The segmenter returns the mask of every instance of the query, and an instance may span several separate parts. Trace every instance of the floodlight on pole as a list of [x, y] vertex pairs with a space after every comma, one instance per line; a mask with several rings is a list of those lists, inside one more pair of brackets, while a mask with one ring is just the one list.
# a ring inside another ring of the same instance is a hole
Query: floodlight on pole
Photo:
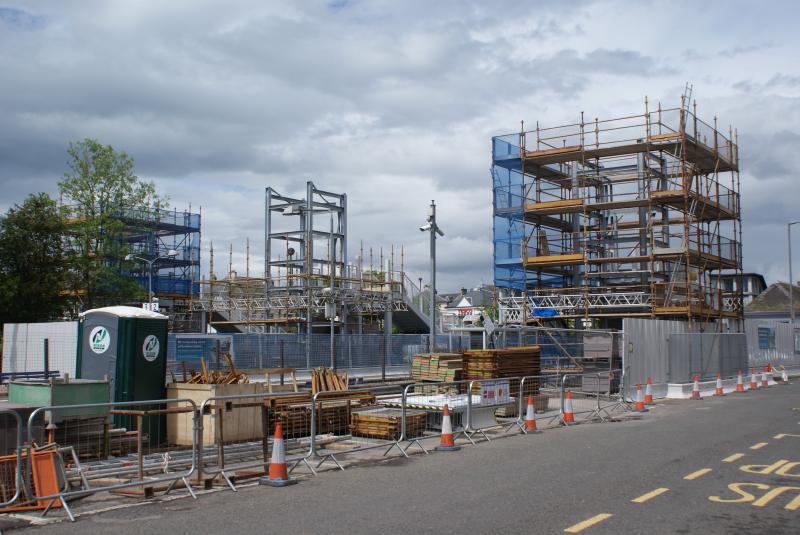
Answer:
[[154, 264], [159, 260], [167, 258], [174, 258], [179, 254], [177, 250], [173, 249], [169, 249], [166, 254], [158, 256], [152, 259], [145, 258], [131, 254], [126, 255], [124, 259], [125, 261], [138, 260], [147, 264], [148, 264], [148, 303], [152, 304], [154, 296], [152, 286], [152, 273]]
[[443, 232], [438, 226], [436, 222], [436, 208], [435, 201], [432, 200], [429, 208], [428, 217], [426, 223], [419, 227], [420, 232], [430, 232], [430, 267], [431, 273], [430, 296], [430, 321], [429, 352], [433, 353], [435, 350], [436, 318], [435, 295], [436, 297], [436, 238], [437, 234], [442, 237], [445, 236]]
[[800, 224], [800, 220], [795, 221], [791, 221], [787, 223], [788, 250], [789, 268], [789, 299], [790, 303], [789, 308], [789, 313], [790, 325], [793, 325], [795, 320], [795, 313], [793, 303], [793, 286], [794, 288], [792, 269], [792, 256], [791, 227], [796, 224]]

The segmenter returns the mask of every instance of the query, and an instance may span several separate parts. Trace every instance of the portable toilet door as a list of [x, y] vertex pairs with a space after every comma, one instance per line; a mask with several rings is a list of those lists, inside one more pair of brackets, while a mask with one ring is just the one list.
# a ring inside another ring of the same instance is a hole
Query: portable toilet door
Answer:
[[[79, 338], [78, 370], [81, 378], [100, 379], [107, 375], [111, 384], [113, 401], [120, 402], [158, 400], [166, 398], [166, 366], [168, 318], [161, 314], [134, 307], [116, 306], [91, 310], [81, 314], [81, 324]], [[158, 445], [166, 435], [164, 415], [148, 415], [143, 418], [143, 434], [147, 435], [147, 444]], [[137, 418], [132, 415], [115, 415], [113, 424], [132, 430], [137, 430]], [[164, 408], [151, 404], [130, 409], [153, 410]]]

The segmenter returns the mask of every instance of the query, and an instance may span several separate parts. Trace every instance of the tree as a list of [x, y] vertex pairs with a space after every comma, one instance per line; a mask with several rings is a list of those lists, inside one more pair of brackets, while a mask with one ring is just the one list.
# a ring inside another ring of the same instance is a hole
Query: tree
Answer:
[[122, 268], [127, 265], [124, 258], [130, 252], [125, 238], [137, 230], [132, 225], [138, 210], [166, 208], [166, 201], [158, 196], [153, 183], [142, 181], [134, 174], [134, 163], [131, 157], [93, 139], [87, 139], [69, 145], [69, 170], [59, 184], [60, 192], [68, 214], [68, 238], [73, 289], [81, 296], [86, 309], [102, 305], [114, 305], [141, 299], [145, 290], [133, 279], [123, 274]]
[[63, 247], [64, 221], [56, 202], [44, 193], [29, 196], [21, 205], [13, 206], [0, 220], [0, 323], [10, 322], [17, 323], [46, 321], [62, 318], [67, 304], [64, 292], [67, 269]]

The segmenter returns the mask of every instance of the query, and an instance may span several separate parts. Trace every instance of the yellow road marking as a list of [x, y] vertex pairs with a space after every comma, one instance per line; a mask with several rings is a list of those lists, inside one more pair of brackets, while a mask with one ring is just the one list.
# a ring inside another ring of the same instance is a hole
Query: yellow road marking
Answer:
[[587, 528], [599, 523], [613, 516], [612, 514], [602, 513], [583, 521], [576, 524], [570, 527], [563, 530], [568, 533], [578, 533], [582, 531]]
[[775, 439], [782, 439], [786, 437], [796, 437], [800, 438], [800, 435], [792, 434], [788, 434], [780, 433], [782, 434], [778, 434], [773, 437]]
[[698, 478], [712, 471], [712, 469], [710, 468], [704, 468], [699, 470], [698, 470], [684, 477], [685, 480], [693, 480]]
[[725, 462], [729, 463], [734, 462], [739, 459], [740, 459], [746, 455], [742, 453], [737, 453], [729, 456], [723, 459], [722, 461]]
[[636, 503], [643, 503], [664, 493], [670, 490], [667, 488], [658, 488], [654, 490], [636, 498], [630, 501]]
[[769, 444], [766, 442], [760, 442], [750, 447], [751, 450], [758, 450]]

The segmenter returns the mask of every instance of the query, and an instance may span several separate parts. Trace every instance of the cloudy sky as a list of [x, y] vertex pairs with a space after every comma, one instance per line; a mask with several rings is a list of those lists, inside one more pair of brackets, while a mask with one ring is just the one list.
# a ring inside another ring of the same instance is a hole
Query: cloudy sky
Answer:
[[[677, 106], [686, 80], [692, 82], [700, 116], [738, 127], [741, 147], [745, 270], [763, 272], [769, 282], [788, 277], [785, 222], [800, 218], [800, 184], [792, 157], [800, 156], [800, 2], [781, 2], [566, 2], [332, 1], [328, 2], [208, 1], [199, 0], [0, 2], [0, 209], [4, 210], [35, 190], [54, 193], [66, 167], [67, 142], [92, 137], [133, 155], [139, 176], [153, 181], [178, 209], [202, 207], [205, 262], [210, 241], [223, 250], [233, 243], [236, 264], [243, 269], [245, 236], [257, 244], [263, 240], [263, 190], [268, 185], [286, 195], [301, 194], [308, 178], [326, 190], [348, 192], [350, 252], [361, 242], [374, 248], [405, 245], [407, 269], [426, 274], [428, 242], [419, 230], [430, 199], [436, 199], [445, 238], [439, 242], [442, 292], [492, 281], [490, 136], [518, 130], [520, 120], [552, 125], [578, 121], [580, 111], [599, 118], [642, 113], [644, 95], [669, 107]], [[797, 231], [795, 262], [800, 260], [800, 226]]]

